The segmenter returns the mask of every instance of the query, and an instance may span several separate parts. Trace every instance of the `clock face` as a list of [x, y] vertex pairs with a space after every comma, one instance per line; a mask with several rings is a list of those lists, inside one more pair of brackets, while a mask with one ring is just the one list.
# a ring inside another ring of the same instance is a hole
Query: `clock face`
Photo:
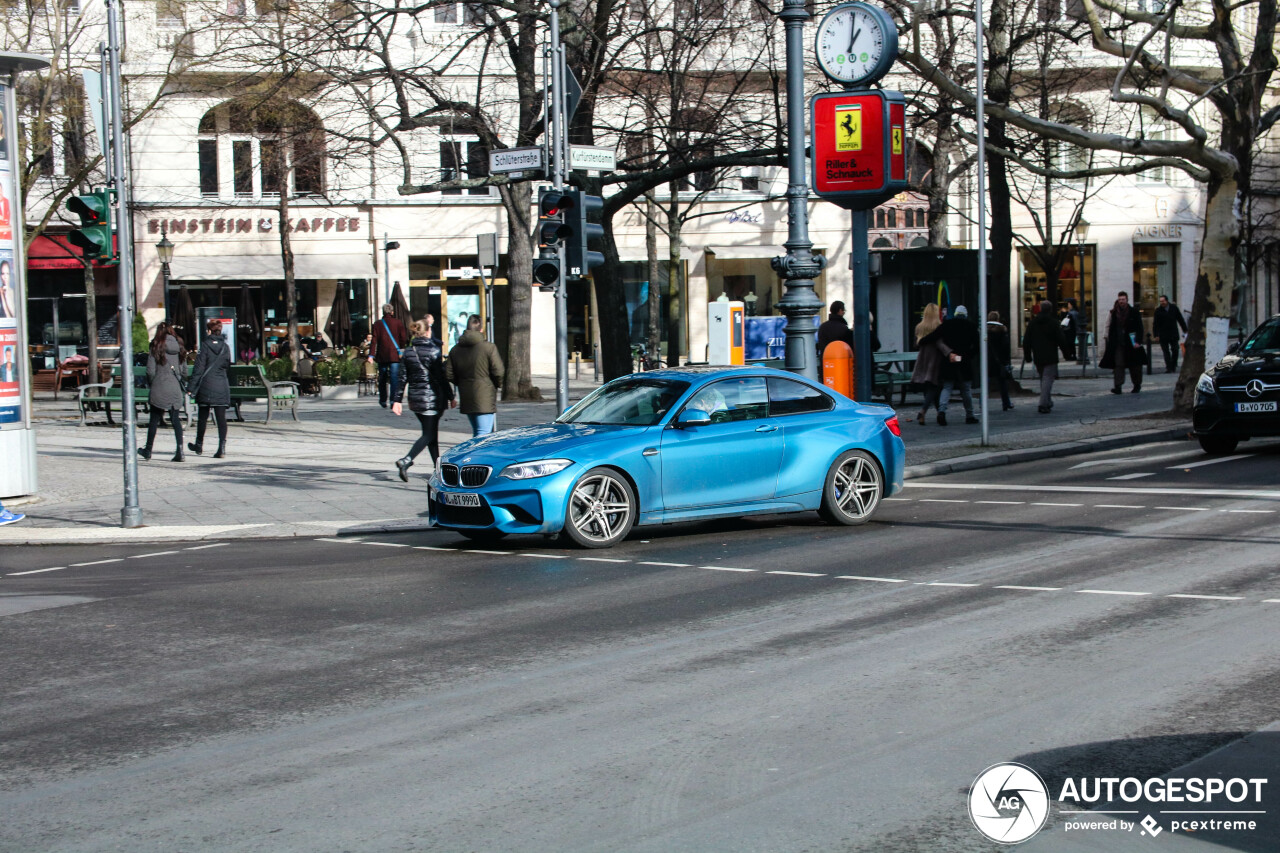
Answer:
[[831, 79], [844, 84], [870, 83], [885, 75], [897, 55], [897, 34], [890, 18], [880, 9], [861, 3], [839, 5], [830, 11], [820, 24], [816, 37], [816, 52], [820, 67]]

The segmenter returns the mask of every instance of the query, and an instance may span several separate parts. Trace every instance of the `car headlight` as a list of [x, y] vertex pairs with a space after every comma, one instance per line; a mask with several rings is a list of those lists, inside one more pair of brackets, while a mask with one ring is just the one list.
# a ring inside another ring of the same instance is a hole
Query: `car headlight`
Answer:
[[503, 469], [499, 476], [515, 480], [531, 479], [548, 476], [559, 472], [573, 464], [572, 460], [564, 459], [550, 459], [514, 464], [510, 465]]
[[1202, 393], [1211, 395], [1216, 393], [1216, 390], [1213, 379], [1207, 372], [1202, 374], [1197, 383], [1196, 387], [1196, 391]]

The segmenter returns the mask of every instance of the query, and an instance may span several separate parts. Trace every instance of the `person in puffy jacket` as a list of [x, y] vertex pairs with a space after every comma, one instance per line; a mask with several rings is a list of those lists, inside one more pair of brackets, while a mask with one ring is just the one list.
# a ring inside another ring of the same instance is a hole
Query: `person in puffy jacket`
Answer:
[[[456, 406], [453, 389], [446, 376], [441, 343], [431, 336], [430, 323], [419, 321], [412, 324], [413, 336], [409, 344], [400, 354], [409, 401], [409, 408], [419, 420], [422, 432], [406, 456], [395, 461], [401, 480], [408, 482], [408, 470], [425, 447], [429, 451], [434, 467], [439, 457], [438, 436], [439, 421], [446, 407]], [[392, 410], [395, 415], [402, 415], [403, 385], [398, 396], [393, 402]]]

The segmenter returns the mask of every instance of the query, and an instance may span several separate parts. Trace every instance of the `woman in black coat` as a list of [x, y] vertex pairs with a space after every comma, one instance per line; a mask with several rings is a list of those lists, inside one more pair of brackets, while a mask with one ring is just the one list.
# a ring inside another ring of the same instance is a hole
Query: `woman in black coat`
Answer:
[[988, 378], [995, 383], [1001, 394], [1003, 410], [1007, 411], [1014, 408], [1009, 395], [1009, 381], [1011, 374], [1011, 351], [1009, 331], [1005, 325], [1000, 322], [1000, 313], [992, 310], [987, 317]]
[[212, 408], [218, 431], [219, 443], [215, 458], [224, 458], [227, 431], [226, 418], [226, 409], [230, 404], [229, 384], [227, 370], [232, 362], [230, 346], [222, 335], [222, 323], [217, 320], [210, 320], [207, 325], [207, 336], [199, 350], [192, 374], [193, 386], [190, 390], [198, 405], [197, 441], [188, 444], [189, 449], [199, 455], [203, 450], [203, 440], [210, 410]]
[[1121, 394], [1126, 368], [1131, 379], [1133, 394], [1140, 391], [1143, 376], [1142, 369], [1146, 362], [1146, 353], [1143, 343], [1144, 329], [1140, 312], [1137, 307], [1129, 304], [1127, 292], [1120, 291], [1109, 316], [1104, 354], [1099, 363], [1100, 368], [1113, 370], [1113, 394]]
[[431, 336], [429, 323], [417, 320], [411, 327], [413, 338], [401, 354], [405, 380], [400, 389], [400, 397], [394, 401], [392, 410], [398, 417], [402, 411], [401, 400], [407, 387], [410, 408], [419, 420], [422, 432], [407, 455], [395, 462], [402, 481], [408, 482], [407, 471], [424, 447], [429, 451], [434, 466], [438, 459], [438, 425], [445, 408], [456, 406], [453, 389], [446, 377], [441, 343]]

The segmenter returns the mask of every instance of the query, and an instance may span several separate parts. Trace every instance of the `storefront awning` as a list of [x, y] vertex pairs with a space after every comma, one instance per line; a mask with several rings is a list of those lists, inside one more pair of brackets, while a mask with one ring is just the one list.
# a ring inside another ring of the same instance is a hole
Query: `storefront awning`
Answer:
[[[786, 254], [786, 249], [782, 245], [764, 245], [705, 246], [704, 250], [707, 254], [714, 255], [717, 260], [734, 260], [767, 259]], [[825, 252], [825, 247], [814, 246], [813, 251], [820, 253]]]
[[[225, 255], [219, 256], [175, 258], [171, 265], [172, 280], [201, 281], [284, 280], [283, 260], [277, 255]], [[361, 254], [340, 254], [300, 255], [295, 256], [295, 278], [302, 279], [373, 279], [377, 278], [370, 256]]]

